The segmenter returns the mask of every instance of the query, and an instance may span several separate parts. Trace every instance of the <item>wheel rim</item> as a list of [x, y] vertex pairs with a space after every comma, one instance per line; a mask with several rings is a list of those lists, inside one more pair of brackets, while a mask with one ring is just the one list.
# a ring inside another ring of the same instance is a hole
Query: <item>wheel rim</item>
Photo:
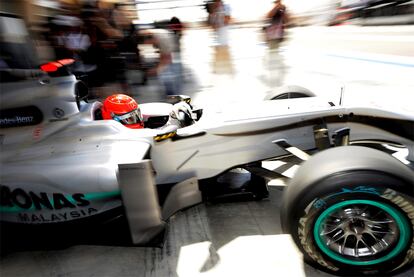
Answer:
[[402, 252], [406, 247], [409, 241], [410, 233], [409, 223], [402, 213], [396, 209], [386, 204], [369, 200], [349, 200], [335, 204], [328, 208], [320, 214], [315, 223], [313, 235], [316, 243], [323, 253], [324, 253], [334, 260], [351, 265], [372, 265], [387, 261], [393, 258]]

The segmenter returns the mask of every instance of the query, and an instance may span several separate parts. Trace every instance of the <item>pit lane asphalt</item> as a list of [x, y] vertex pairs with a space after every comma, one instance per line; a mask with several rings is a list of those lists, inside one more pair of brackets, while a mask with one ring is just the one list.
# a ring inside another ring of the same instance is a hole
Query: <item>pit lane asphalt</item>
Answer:
[[[279, 220], [279, 208], [282, 191], [272, 186], [269, 200], [215, 204], [205, 203], [179, 213], [170, 219], [164, 248], [122, 246], [127, 234], [120, 229], [106, 230], [95, 230], [98, 237], [113, 237], [105, 243], [96, 239], [67, 240], [71, 231], [54, 234], [62, 239], [51, 247], [35, 248], [21, 247], [16, 251], [3, 255], [0, 261], [0, 276], [223, 276], [332, 276], [304, 264], [299, 253], [288, 235], [282, 233]], [[212, 35], [208, 30], [189, 30], [184, 37], [182, 58], [185, 69], [184, 93], [192, 96], [195, 104], [201, 106], [228, 103], [237, 100], [246, 101], [260, 100], [276, 86], [290, 84], [302, 85], [309, 88], [319, 95], [339, 99], [340, 86], [345, 85], [346, 101], [369, 104], [373, 101], [395, 102], [398, 108], [411, 108], [414, 101], [414, 73], [412, 67], [406, 67], [396, 64], [402, 60], [406, 63], [412, 64], [414, 45], [407, 36], [412, 38], [414, 33], [411, 26], [399, 28], [358, 28], [352, 27], [335, 29], [311, 28], [292, 30], [289, 37], [278, 53], [269, 53], [261, 40], [260, 28], [233, 29], [230, 34], [231, 47], [231, 59], [221, 64], [226, 68], [223, 72], [212, 72], [214, 51], [211, 47]], [[133, 87], [132, 93], [141, 102], [148, 102], [164, 98], [156, 79], [150, 79], [148, 85]], [[414, 270], [410, 269], [396, 276], [403, 277], [414, 276]], [[389, 33], [396, 37], [392, 38], [393, 43], [381, 43], [378, 39], [386, 40]], [[349, 35], [351, 31], [361, 35], [359, 41]], [[38, 245], [48, 241], [33, 237]], [[395, 64], [380, 63], [371, 61], [394, 61]], [[370, 37], [378, 42], [366, 44]], [[106, 92], [113, 93], [113, 87], [109, 87]], [[339, 32], [331, 35], [332, 29]], [[337, 43], [338, 35], [343, 40]], [[230, 64], [233, 71], [227, 71]], [[361, 56], [368, 60], [360, 60]], [[82, 234], [83, 230], [75, 230]]]

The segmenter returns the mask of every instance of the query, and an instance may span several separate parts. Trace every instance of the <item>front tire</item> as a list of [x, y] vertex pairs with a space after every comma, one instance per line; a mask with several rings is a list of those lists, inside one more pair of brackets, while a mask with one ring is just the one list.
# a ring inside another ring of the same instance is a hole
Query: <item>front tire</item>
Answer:
[[413, 228], [414, 224], [413, 176], [410, 170], [390, 156], [377, 150], [353, 146], [346, 146], [323, 151], [310, 159], [300, 168], [285, 192], [282, 211], [282, 223], [284, 231], [289, 232], [307, 260], [322, 269], [340, 274], [382, 274], [392, 272], [414, 262], [414, 252]]

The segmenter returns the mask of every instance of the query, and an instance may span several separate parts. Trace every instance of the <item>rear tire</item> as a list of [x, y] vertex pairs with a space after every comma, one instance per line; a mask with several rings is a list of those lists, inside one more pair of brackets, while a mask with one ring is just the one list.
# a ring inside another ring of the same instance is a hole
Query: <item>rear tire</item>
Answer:
[[266, 96], [264, 100], [277, 100], [286, 99], [299, 98], [312, 97], [316, 96], [313, 92], [303, 87], [299, 86], [283, 86]]
[[414, 256], [413, 228], [414, 224], [414, 204], [413, 197], [414, 179], [412, 171], [392, 157], [377, 150], [354, 146], [348, 146], [329, 149], [313, 156], [298, 170], [285, 192], [282, 207], [282, 226], [285, 232], [290, 233], [307, 261], [325, 270], [339, 274], [383, 274], [393, 272], [413, 262]]

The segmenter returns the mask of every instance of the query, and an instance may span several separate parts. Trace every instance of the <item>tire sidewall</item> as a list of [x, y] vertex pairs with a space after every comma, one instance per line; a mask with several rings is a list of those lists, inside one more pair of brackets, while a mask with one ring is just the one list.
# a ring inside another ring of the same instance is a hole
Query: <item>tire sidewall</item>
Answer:
[[[381, 273], [394, 271], [405, 266], [414, 260], [414, 241], [413, 237], [414, 215], [414, 206], [412, 197], [408, 196], [406, 190], [409, 189], [400, 179], [377, 172], [361, 171], [358, 172], [343, 172], [327, 177], [316, 184], [310, 185], [304, 190], [292, 204], [290, 208], [289, 219], [289, 230], [297, 244], [301, 247], [306, 259], [325, 270], [341, 273], [350, 273], [355, 274], [355, 272], [369, 274]], [[405, 218], [409, 226], [409, 243], [396, 256], [391, 259], [378, 264], [365, 266], [355, 266], [339, 262], [327, 256], [317, 245], [313, 235], [313, 231], [317, 218], [328, 208], [337, 203], [350, 199], [357, 200], [369, 200], [382, 203], [395, 209], [401, 213]]]
[[[280, 100], [284, 99], [297, 98], [314, 97], [316, 95], [311, 91], [303, 87], [299, 86], [282, 86], [284, 87], [280, 87], [265, 97], [264, 100]], [[289, 96], [293, 94], [293, 98]]]

